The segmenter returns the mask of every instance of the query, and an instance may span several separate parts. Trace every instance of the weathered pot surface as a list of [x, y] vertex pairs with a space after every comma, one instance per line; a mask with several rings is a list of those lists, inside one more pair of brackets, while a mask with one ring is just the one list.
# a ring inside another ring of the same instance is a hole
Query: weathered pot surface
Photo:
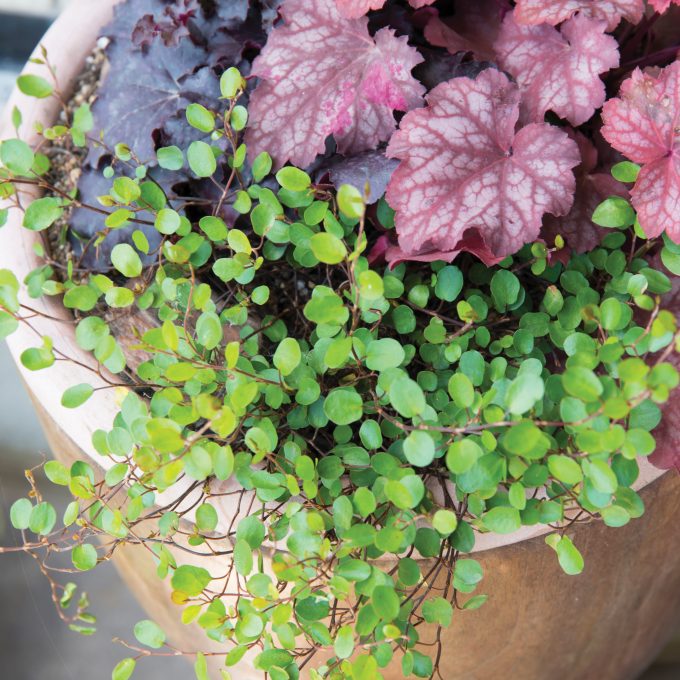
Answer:
[[[485, 570], [484, 592], [490, 595], [489, 603], [476, 612], [459, 614], [445, 634], [441, 673], [446, 680], [460, 678], [520, 677], [524, 680], [600, 678], [604, 680], [636, 677], [673, 632], [672, 625], [680, 609], [680, 534], [674, 526], [680, 488], [680, 479], [674, 472], [664, 472], [642, 459], [637, 488], [648, 506], [644, 516], [617, 530], [595, 523], [574, 527], [575, 540], [586, 560], [586, 569], [579, 578], [563, 575], [552, 552], [540, 537], [552, 530], [547, 526], [526, 527], [510, 535], [478, 535], [475, 550]], [[93, 368], [96, 361], [76, 344], [74, 326], [70, 315], [57, 298], [24, 301], [48, 316], [32, 319], [32, 329], [24, 325], [9, 338], [9, 345], [46, 430], [55, 455], [67, 460], [83, 456], [104, 470], [112, 462], [97, 455], [90, 440], [95, 429], [110, 429], [118, 409], [114, 390], [97, 390], [86, 406], [72, 412], [60, 404], [64, 390], [83, 381], [102, 388], [106, 382], [79, 364], [59, 360], [50, 368], [36, 373], [25, 370], [19, 362], [20, 353], [44, 334], [53, 338], [56, 350]], [[74, 0], [42, 40], [58, 73], [62, 90], [69, 92], [97, 38], [119, 0]], [[217, 649], [199, 628], [180, 624], [180, 609], [169, 601], [169, 586], [155, 576], [155, 566], [144, 550], [127, 547], [117, 553], [117, 564], [129, 586], [182, 650]], [[0, 233], [0, 268], [12, 269], [21, 279], [41, 263], [32, 248], [37, 234], [22, 228], [20, 212], [11, 211], [8, 223]], [[15, 105], [23, 112], [22, 138], [30, 144], [37, 141], [32, 123], [52, 124], [59, 112], [56, 100], [33, 100], [15, 91], [4, 113], [0, 130], [0, 139], [15, 136], [9, 117]], [[220, 512], [222, 529], [231, 523], [238, 510], [230, 496], [222, 496], [214, 502]], [[262, 677], [252, 669], [252, 653], [231, 671], [241, 680]], [[400, 670], [391, 667], [384, 672], [386, 678], [401, 678]], [[29, 63], [25, 71], [39, 73], [41, 67]], [[24, 203], [38, 195], [30, 190], [24, 193]], [[77, 40], [64, 40], [64, 36], [78, 36]]]

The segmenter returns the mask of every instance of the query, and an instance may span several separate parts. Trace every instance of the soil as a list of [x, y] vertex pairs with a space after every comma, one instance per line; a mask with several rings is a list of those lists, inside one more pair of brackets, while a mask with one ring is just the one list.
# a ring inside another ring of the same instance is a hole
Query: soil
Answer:
[[[75, 146], [69, 135], [54, 142], [49, 142], [42, 150], [50, 160], [51, 168], [46, 178], [57, 190], [70, 193], [76, 190], [82, 171], [82, 165], [88, 149]], [[96, 99], [106, 64], [105, 43], [101, 41], [87, 59], [85, 66], [75, 84], [72, 96], [65, 102], [65, 106], [55, 124], [66, 124], [68, 119], [72, 119], [74, 111], [83, 104], [92, 105]], [[65, 210], [63, 216], [48, 230], [46, 247], [58, 270], [63, 270], [71, 259], [73, 251], [68, 239], [68, 226], [72, 208]]]

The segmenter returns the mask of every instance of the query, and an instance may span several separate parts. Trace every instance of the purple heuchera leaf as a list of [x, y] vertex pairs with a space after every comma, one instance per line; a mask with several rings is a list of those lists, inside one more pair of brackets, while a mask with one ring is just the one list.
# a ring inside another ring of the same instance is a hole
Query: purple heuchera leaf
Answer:
[[522, 98], [531, 120], [541, 121], [546, 111], [551, 110], [574, 125], [579, 125], [591, 118], [597, 108], [602, 106], [606, 97], [604, 85], [599, 75], [619, 65], [619, 54], [616, 39], [605, 34], [606, 23], [577, 15], [563, 24], [560, 31], [548, 25], [526, 26], [518, 24], [512, 12], [505, 17], [495, 47], [500, 65], [516, 79], [522, 91]]
[[132, 41], [136, 46], [151, 45], [155, 38], [160, 37], [166, 46], [175, 46], [179, 44], [180, 39], [190, 36], [189, 25], [190, 21], [200, 12], [200, 6], [196, 0], [178, 0], [177, 2], [167, 6], [159, 17], [149, 14], [144, 15], [136, 25], [132, 33]]
[[[190, 103], [199, 102], [213, 107], [219, 99], [219, 81], [212, 70], [204, 67], [196, 71], [197, 66], [206, 62], [206, 52], [185, 39], [176, 47], [167, 47], [155, 41], [146, 52], [139, 51], [132, 54], [123, 44], [113, 44], [109, 52], [110, 72], [97, 100], [92, 108], [95, 124], [93, 133], [98, 134], [102, 129], [104, 142], [110, 149], [119, 143], [126, 143], [144, 163], [154, 158], [153, 131], [162, 127], [165, 122]], [[106, 152], [95, 145], [90, 151], [88, 162], [94, 166]]]
[[678, 132], [680, 125], [680, 60], [661, 70], [645, 73], [638, 69], [622, 84], [619, 98], [609, 100], [604, 106], [602, 134], [611, 145], [642, 168], [631, 194], [641, 227], [647, 236], [654, 237], [665, 231], [673, 241], [680, 242], [680, 136]]
[[[585, 16], [595, 19], [607, 21], [607, 31], [613, 31], [623, 18], [635, 24], [641, 20], [644, 13], [644, 0], [517, 0], [515, 14], [517, 23], [532, 25], [548, 24], [554, 26], [568, 20], [578, 12]], [[653, 4], [660, 0], [650, 0]]]
[[244, 22], [248, 14], [249, 6], [249, 0], [216, 0], [216, 11], [217, 15], [225, 27], [230, 27], [237, 26]]
[[581, 156], [581, 163], [575, 171], [576, 187], [574, 203], [569, 213], [563, 217], [545, 216], [542, 235], [548, 244], [552, 245], [556, 236], [561, 235], [570, 249], [580, 254], [596, 248], [607, 231], [593, 223], [592, 216], [598, 205], [610, 196], [628, 197], [628, 190], [624, 185], [613, 178], [610, 172], [598, 169], [598, 156], [596, 148], [589, 139], [579, 132], [570, 129], [566, 131], [577, 143]]
[[[385, 4], [386, 0], [335, 0], [339, 11], [345, 18], [355, 19], [365, 15], [368, 11], [381, 9]], [[436, 0], [409, 0], [409, 4], [416, 9], [418, 9], [433, 4]]]
[[547, 124], [531, 124], [515, 132], [519, 114], [519, 89], [501, 72], [488, 68], [474, 79], [457, 78], [438, 86], [428, 95], [428, 107], [407, 114], [388, 146], [387, 155], [402, 160], [387, 189], [387, 200], [396, 211], [396, 228], [401, 249], [410, 256], [437, 252], [454, 254], [473, 236], [477, 241], [476, 250], [484, 249], [496, 258], [510, 255], [538, 236], [544, 212], [563, 216], [571, 208], [575, 186], [572, 170], [580, 161], [577, 145], [562, 130]]
[[478, 0], [474, 2], [456, 0], [453, 4], [455, 11], [454, 16], [441, 19], [436, 13], [431, 16], [425, 28], [425, 37], [431, 45], [446, 48], [450, 53], [465, 52], [472, 52], [477, 59], [495, 61], [495, 54], [493, 46], [498, 34], [503, 18], [510, 8], [509, 3], [504, 0]]
[[367, 183], [370, 189], [368, 203], [372, 204], [379, 200], [384, 194], [392, 174], [398, 165], [398, 161], [386, 157], [384, 151], [375, 150], [348, 157], [339, 156], [332, 159], [324, 169], [329, 172], [331, 181], [337, 189], [344, 184], [350, 184], [363, 193]]
[[109, 38], [116, 39], [121, 39], [130, 43], [134, 31], [141, 18], [148, 15], [152, 16], [158, 16], [164, 11], [168, 3], [164, 0], [135, 0], [135, 3], [128, 0], [116, 5], [114, 9], [114, 16], [112, 20], [104, 30], [103, 35]]
[[356, 153], [373, 148], [390, 137], [396, 126], [393, 111], [407, 111], [421, 104], [424, 89], [410, 72], [423, 59], [416, 50], [409, 46], [405, 37], [396, 37], [391, 29], [381, 29], [372, 39], [368, 32], [366, 18], [347, 20], [340, 15], [333, 0], [287, 0], [281, 10], [286, 24], [273, 30], [265, 47], [254, 63], [252, 73], [261, 79], [251, 98], [249, 109], [252, 122], [245, 139], [252, 156], [268, 150], [279, 167], [288, 161], [302, 167], [309, 165], [319, 153], [325, 152], [325, 139], [332, 134], [342, 154]]
[[261, 17], [263, 26], [268, 32], [273, 25], [277, 20], [279, 12], [279, 7], [283, 0], [260, 0], [258, 4], [260, 9]]

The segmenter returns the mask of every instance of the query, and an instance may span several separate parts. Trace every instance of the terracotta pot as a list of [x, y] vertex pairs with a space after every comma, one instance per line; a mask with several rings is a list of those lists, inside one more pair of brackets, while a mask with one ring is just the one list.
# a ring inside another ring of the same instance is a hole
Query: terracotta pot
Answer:
[[[638, 487], [647, 509], [643, 517], [615, 530], [598, 523], [578, 525], [570, 532], [585, 558], [586, 569], [578, 578], [564, 575], [543, 539], [548, 527], [527, 527], [509, 536], [479, 536], [475, 552], [484, 567], [483, 591], [490, 596], [488, 603], [478, 611], [457, 614], [452, 627], [444, 631], [441, 676], [447, 680], [506, 678], [572, 680], [619, 680], [635, 677], [648, 665], [671, 635], [680, 612], [680, 533], [676, 527], [680, 479], [675, 473], [663, 473], [642, 460]], [[57, 350], [87, 366], [94, 366], [94, 359], [76, 345], [73, 325], [58, 321], [71, 319], [57, 298], [29, 302], [50, 317], [33, 320], [33, 330], [23, 327], [8, 340], [55, 455], [62, 460], [88, 459], [102, 473], [108, 463], [91, 446], [91, 434], [99, 428], [110, 429], [117, 407], [113, 390], [99, 390], [86, 406], [71, 412], [60, 405], [64, 389], [84, 381], [99, 387], [106, 384], [80, 365], [59, 361], [50, 369], [34, 373], [22, 369], [18, 357], [42, 335], [52, 336]], [[152, 558], [144, 548], [124, 547], [113, 559], [131, 590], [179, 648], [186, 651], [216, 649], [199, 628], [180, 623], [181, 608], [171, 603], [169, 585], [157, 578]], [[59, 75], [63, 92], [68, 92], [117, 0], [74, 0], [42, 41]], [[21, 228], [21, 214], [12, 211], [8, 224], [0, 232], [0, 268], [12, 269], [20, 279], [40, 263], [31, 249], [37, 235]], [[4, 115], [0, 133], [2, 138], [15, 136], [8, 116], [16, 104], [24, 113], [23, 138], [30, 143], [34, 122], [53, 124], [58, 108], [51, 100], [32, 100], [15, 91]], [[252, 654], [231, 671], [240, 680], [259, 680], [263, 675], [252, 668]], [[229, 525], [238, 511], [233, 502], [217, 499], [222, 528]], [[402, 677], [397, 664], [383, 672], [387, 679]], [[211, 560], [202, 565], [213, 571], [222, 569]], [[41, 67], [29, 64], [25, 72], [40, 72]], [[196, 563], [178, 552], [177, 561]], [[433, 630], [423, 632], [425, 642], [433, 636]], [[23, 203], [37, 196], [28, 192]]]

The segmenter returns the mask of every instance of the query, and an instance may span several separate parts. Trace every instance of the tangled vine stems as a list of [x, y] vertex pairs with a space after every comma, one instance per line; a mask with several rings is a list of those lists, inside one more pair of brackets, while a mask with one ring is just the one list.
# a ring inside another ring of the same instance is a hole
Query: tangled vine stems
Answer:
[[[10, 518], [49, 581], [63, 619], [85, 634], [93, 631], [86, 597], [68, 614], [75, 586], [58, 584], [55, 575], [90, 570], [128, 544], [152, 555], [186, 623], [197, 623], [221, 649], [187, 650], [170, 645], [156, 623], [142, 620], [135, 628], [137, 643], [123, 642], [132, 654], [114, 669], [114, 679], [129, 678], [139, 660], [151, 655], [195, 657], [197, 678], [207, 677], [207, 659], [221, 659], [223, 675], [253, 649], [255, 666], [274, 680], [296, 679], [303, 668], [314, 678], [374, 678], [395, 658], [406, 675], [441, 678], [442, 632], [460, 612], [483, 605], [484, 595], [472, 595], [482, 578], [481, 565], [471, 557], [477, 532], [507, 533], [540, 523], [556, 529], [547, 539], [565, 572], [576, 575], [584, 567], [570, 530], [575, 524], [599, 518], [616, 528], [641, 515], [645, 507], [632, 487], [638, 475], [637, 459], [654, 451], [653, 430], [679, 377], [670, 360], [679, 334], [674, 315], [662, 307], [671, 282], [655, 264], [657, 251], [673, 247], [657, 238], [638, 247], [628, 204], [605, 205], [610, 231], [594, 251], [557, 262], [562, 243], [530, 245], [496, 267], [487, 268], [466, 255], [453, 264], [402, 264], [391, 270], [366, 257], [378, 234], [393, 227], [393, 214], [383, 199], [369, 212], [359, 191], [314, 183], [306, 172], [290, 166], [272, 174], [272, 159], [263, 153], [247, 165], [242, 139], [247, 113], [241, 102], [246, 82], [232, 68], [222, 77], [224, 111], [189, 107], [186, 120], [211, 139], [157, 152], [159, 166], [183, 164], [218, 190], [214, 203], [171, 196], [124, 143], [109, 152], [110, 191], [92, 215], [105, 217], [100, 235], [84, 247], [98, 247], [108, 234], [129, 227], [131, 243], [116, 244], [104, 272], [83, 272], [73, 258], [63, 267], [41, 266], [24, 280], [29, 297], [60, 296], [75, 315], [77, 342], [94, 356], [101, 385], [77, 384], [62, 396], [65, 408], [81, 407], [96, 390], [121, 387], [120, 410], [111, 429], [94, 433], [93, 446], [107, 462], [102, 472], [85, 462], [44, 464], [45, 475], [74, 495], [60, 523], [30, 475], [31, 494], [13, 505]], [[47, 235], [74, 200], [46, 178], [50, 163], [18, 138], [0, 146], [3, 192], [21, 208], [19, 193], [26, 183], [38, 183], [48, 194], [25, 206], [24, 227]], [[42, 314], [37, 305], [19, 303], [20, 283], [10, 271], [0, 272], [0, 327], [3, 337]], [[95, 143], [86, 109], [71, 124], [43, 131], [46, 141]], [[49, 338], [21, 355], [25, 368], [39, 370], [68, 359]], [[107, 320], [109, 314], [127, 316], [137, 340], [126, 344]], [[228, 225], [220, 216], [225, 203], [241, 215]], [[54, 557], [70, 551], [73, 569], [65, 569]], [[160, 243], [152, 250], [148, 226]]]

